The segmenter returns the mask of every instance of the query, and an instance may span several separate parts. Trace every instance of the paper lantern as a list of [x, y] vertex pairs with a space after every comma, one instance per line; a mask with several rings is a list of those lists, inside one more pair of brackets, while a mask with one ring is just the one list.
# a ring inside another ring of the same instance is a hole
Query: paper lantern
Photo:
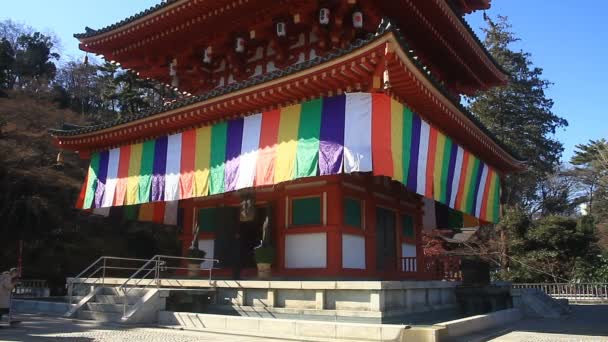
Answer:
[[329, 8], [321, 8], [319, 11], [319, 23], [322, 25], [328, 25], [330, 20], [330, 12]]
[[363, 27], [363, 13], [359, 10], [355, 10], [357, 11], [353, 12], [352, 17], [353, 27], [359, 29]]
[[286, 23], [281, 21], [276, 23], [276, 33], [278, 37], [285, 37], [287, 33], [286, 30]]

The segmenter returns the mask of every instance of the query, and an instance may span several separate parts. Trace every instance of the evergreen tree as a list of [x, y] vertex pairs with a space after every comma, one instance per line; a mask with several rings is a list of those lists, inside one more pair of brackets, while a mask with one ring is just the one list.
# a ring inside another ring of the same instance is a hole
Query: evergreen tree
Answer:
[[514, 34], [506, 17], [499, 16], [496, 21], [484, 16], [488, 26], [484, 31], [486, 35], [484, 43], [491, 54], [509, 75], [509, 84], [503, 87], [498, 87], [481, 93], [470, 99], [470, 109], [488, 128], [500, 140], [516, 153], [527, 161], [527, 170], [522, 173], [508, 176], [503, 187], [504, 199], [507, 205], [520, 206], [527, 210], [533, 207], [539, 199], [539, 186], [559, 165], [563, 146], [554, 136], [556, 130], [567, 125], [567, 121], [552, 113], [553, 101], [544, 94], [551, 83], [543, 78], [543, 70], [533, 65], [530, 53], [513, 50], [511, 45], [519, 40]]

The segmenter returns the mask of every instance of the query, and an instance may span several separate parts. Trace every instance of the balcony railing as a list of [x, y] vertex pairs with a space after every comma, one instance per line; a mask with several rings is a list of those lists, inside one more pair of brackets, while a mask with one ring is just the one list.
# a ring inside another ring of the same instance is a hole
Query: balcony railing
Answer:
[[513, 284], [511, 288], [518, 289], [537, 289], [556, 299], [567, 299], [571, 302], [580, 303], [600, 302], [604, 303], [608, 303], [608, 283], [520, 283], [518, 284]]
[[451, 256], [441, 255], [439, 256], [423, 256], [422, 262], [423, 260], [422, 270], [418, 270], [418, 257], [402, 257], [400, 266], [402, 272], [425, 279], [432, 280], [446, 280], [457, 281], [462, 280], [461, 263], [461, 258], [457, 256]]

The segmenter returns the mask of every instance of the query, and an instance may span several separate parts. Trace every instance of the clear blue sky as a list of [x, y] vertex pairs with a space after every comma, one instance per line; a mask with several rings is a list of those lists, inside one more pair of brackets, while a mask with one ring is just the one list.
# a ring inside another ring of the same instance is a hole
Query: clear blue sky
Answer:
[[[608, 10], [608, 2], [601, 0], [584, 1], [492, 0], [492, 7], [487, 13], [493, 16], [499, 14], [508, 16], [516, 34], [523, 40], [515, 46], [531, 53], [534, 63], [544, 69], [546, 78], [555, 83], [547, 94], [555, 101], [554, 112], [568, 120], [571, 126], [556, 133], [565, 146], [564, 160], [569, 160], [575, 144], [583, 143], [591, 139], [608, 138], [608, 111], [602, 101], [608, 97], [608, 88], [605, 84], [608, 79], [608, 31], [605, 15]], [[0, 20], [9, 19], [26, 24], [43, 31], [52, 31], [61, 39], [63, 55], [67, 58], [82, 58], [72, 34], [83, 32], [85, 26], [99, 28], [111, 24], [160, 2], [156, 0], [107, 0], [103, 1], [55, 0], [43, 6], [39, 0], [21, 0], [17, 1], [3, 1]], [[482, 38], [479, 28], [483, 25], [481, 12], [466, 17]]]

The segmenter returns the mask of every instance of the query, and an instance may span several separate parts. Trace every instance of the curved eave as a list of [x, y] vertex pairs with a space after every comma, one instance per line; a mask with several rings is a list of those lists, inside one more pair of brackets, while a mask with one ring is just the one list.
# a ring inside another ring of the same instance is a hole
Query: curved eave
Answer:
[[451, 22], [457, 29], [461, 36], [466, 42], [470, 48], [476, 52], [476, 55], [480, 57], [484, 66], [488, 69], [495, 78], [494, 82], [489, 82], [488, 85], [490, 87], [502, 85], [506, 85], [508, 83], [509, 77], [508, 73], [503, 69], [491, 55], [482, 42], [464, 18], [463, 16], [459, 15], [453, 5], [447, 1], [443, 0], [434, 0], [440, 3], [444, 12]]
[[[110, 124], [69, 131], [51, 130], [56, 143], [61, 148], [81, 151], [98, 150], [152, 138], [238, 116], [242, 116], [304, 100], [348, 91], [367, 90], [375, 68], [380, 63], [386, 60], [391, 82], [391, 93], [455, 140], [504, 173], [522, 170], [525, 166], [496, 139], [461, 105], [447, 94], [433, 77], [424, 71], [422, 66], [410, 52], [399, 32], [388, 31], [366, 42], [361, 42], [351, 51], [332, 56], [328, 56], [311, 67], [298, 66], [289, 72], [258, 80], [250, 85], [233, 85], [231, 89], [218, 89], [207, 94], [141, 115], [116, 121]], [[232, 116], [224, 115], [229, 110]]]

